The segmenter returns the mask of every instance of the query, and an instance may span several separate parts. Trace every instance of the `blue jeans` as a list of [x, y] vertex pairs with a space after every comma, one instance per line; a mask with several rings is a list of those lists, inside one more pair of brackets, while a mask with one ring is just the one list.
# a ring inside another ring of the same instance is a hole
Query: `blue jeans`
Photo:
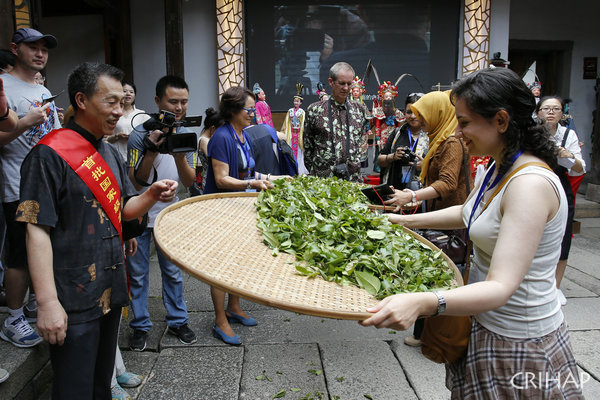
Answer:
[[[152, 229], [148, 228], [141, 236], [137, 237], [138, 247], [136, 254], [127, 258], [128, 273], [130, 279], [131, 305], [134, 316], [130, 323], [131, 328], [148, 332], [152, 326], [148, 309], [149, 267], [150, 240], [152, 239]], [[156, 250], [161, 271], [163, 303], [167, 312], [166, 321], [169, 327], [178, 327], [188, 323], [188, 315], [187, 308], [183, 294], [182, 274], [180, 269], [165, 258], [158, 248]]]

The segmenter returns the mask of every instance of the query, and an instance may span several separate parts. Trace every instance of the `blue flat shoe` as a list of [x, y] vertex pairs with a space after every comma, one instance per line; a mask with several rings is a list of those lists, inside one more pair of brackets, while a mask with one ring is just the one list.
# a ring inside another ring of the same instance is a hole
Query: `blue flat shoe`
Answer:
[[231, 310], [226, 310], [227, 313], [231, 314], [231, 315], [227, 317], [229, 321], [238, 322], [245, 326], [256, 326], [258, 323], [255, 319], [251, 317], [245, 318], [230, 311]]
[[213, 336], [216, 338], [221, 340], [227, 344], [237, 346], [237, 345], [241, 345], [241, 341], [240, 337], [236, 334], [232, 335], [234, 336], [229, 336], [224, 333], [219, 327], [215, 325], [212, 330]]

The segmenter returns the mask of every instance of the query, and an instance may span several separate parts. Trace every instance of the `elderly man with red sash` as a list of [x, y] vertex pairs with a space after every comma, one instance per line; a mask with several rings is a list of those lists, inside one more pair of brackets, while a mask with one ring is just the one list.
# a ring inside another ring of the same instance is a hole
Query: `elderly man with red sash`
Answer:
[[128, 304], [121, 221], [139, 218], [158, 201], [170, 201], [175, 195], [177, 183], [168, 179], [156, 182], [144, 194], [136, 196], [118, 151], [101, 139], [111, 134], [123, 112], [122, 71], [106, 64], [83, 63], [69, 75], [68, 86], [70, 101], [75, 110], [75, 116], [65, 129], [54, 130], [39, 141], [26, 158], [21, 169], [20, 201], [16, 220], [27, 223], [27, 251], [31, 276], [38, 300], [38, 329], [41, 336], [50, 343], [50, 354], [54, 375], [52, 399], [111, 398], [110, 385], [114, 362], [121, 308]]

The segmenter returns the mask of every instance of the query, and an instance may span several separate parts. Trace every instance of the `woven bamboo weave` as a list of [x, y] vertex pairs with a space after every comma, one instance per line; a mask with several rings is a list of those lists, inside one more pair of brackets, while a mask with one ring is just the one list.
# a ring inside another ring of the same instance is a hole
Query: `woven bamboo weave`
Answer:
[[157, 244], [166, 257], [192, 276], [206, 283], [254, 302], [287, 310], [316, 316], [342, 319], [361, 320], [370, 315], [364, 311], [369, 307], [379, 302], [364, 290], [353, 286], [343, 286], [317, 278], [309, 279], [296, 273], [295, 256], [281, 252], [278, 256], [273, 256], [271, 249], [263, 243], [262, 232], [256, 227], [257, 217], [255, 207], [256, 193], [228, 193], [194, 197], [169, 206], [158, 215], [154, 225], [154, 232]]

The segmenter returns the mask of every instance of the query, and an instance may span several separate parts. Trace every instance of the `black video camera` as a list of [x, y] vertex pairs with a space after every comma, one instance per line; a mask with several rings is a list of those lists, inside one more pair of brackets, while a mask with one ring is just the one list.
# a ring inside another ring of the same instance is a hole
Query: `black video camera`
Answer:
[[197, 138], [196, 133], [192, 132], [175, 134], [176, 129], [181, 126], [185, 127], [196, 126], [200, 126], [202, 122], [202, 116], [195, 116], [187, 117], [179, 121], [176, 120], [176, 114], [162, 110], [159, 113], [149, 114], [151, 118], [142, 124], [145, 131], [150, 132], [157, 130], [163, 131], [161, 138], [166, 138], [158, 147], [146, 137], [144, 143], [150, 150], [160, 152], [161, 154], [174, 153], [194, 152], [197, 151]]

